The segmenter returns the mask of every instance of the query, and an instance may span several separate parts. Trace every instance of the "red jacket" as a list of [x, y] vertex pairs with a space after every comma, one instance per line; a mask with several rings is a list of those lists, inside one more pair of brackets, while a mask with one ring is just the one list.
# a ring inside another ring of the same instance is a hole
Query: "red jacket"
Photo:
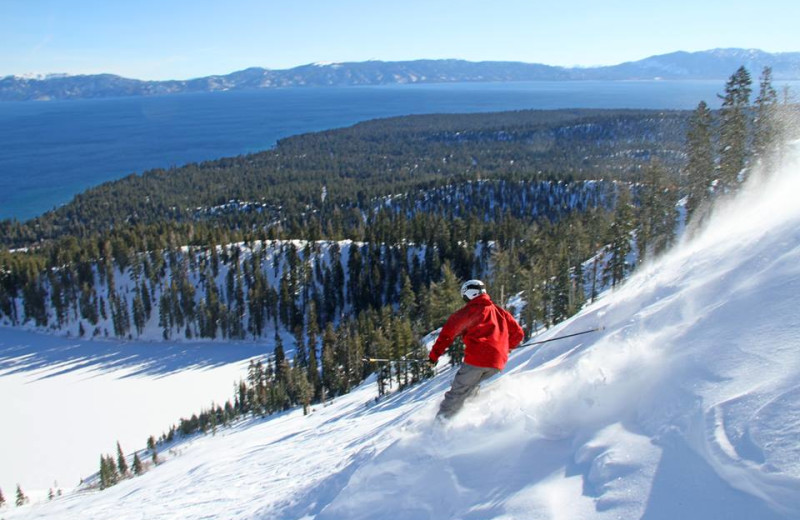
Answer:
[[428, 357], [435, 363], [457, 337], [462, 336], [465, 347], [465, 363], [478, 367], [503, 369], [507, 361], [509, 351], [519, 345], [524, 337], [523, 330], [511, 314], [494, 304], [487, 294], [482, 294], [467, 303], [464, 307], [452, 314], [443, 327]]

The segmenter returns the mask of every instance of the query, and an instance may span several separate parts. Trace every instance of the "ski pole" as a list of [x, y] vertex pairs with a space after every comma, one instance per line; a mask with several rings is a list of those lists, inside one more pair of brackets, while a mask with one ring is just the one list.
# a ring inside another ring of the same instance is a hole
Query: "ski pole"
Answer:
[[377, 358], [362, 358], [362, 361], [369, 362], [388, 362], [411, 363], [420, 363], [427, 362], [427, 360], [419, 360], [411, 359], [407, 360], [399, 359]]
[[602, 326], [571, 334], [556, 337], [545, 340], [538, 341], [526, 344], [522, 348], [534, 345], [541, 344], [553, 341], [564, 339], [594, 332], [604, 330]]

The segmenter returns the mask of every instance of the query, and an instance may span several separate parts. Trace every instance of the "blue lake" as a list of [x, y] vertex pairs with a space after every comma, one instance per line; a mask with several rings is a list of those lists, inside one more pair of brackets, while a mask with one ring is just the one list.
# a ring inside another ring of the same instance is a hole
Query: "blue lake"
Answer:
[[26, 220], [70, 201], [74, 195], [92, 186], [153, 168], [174, 166], [227, 156], [233, 156], [270, 148], [281, 138], [296, 134], [351, 125], [368, 119], [422, 113], [462, 113], [528, 109], [603, 108], [693, 109], [703, 99], [713, 107], [718, 106], [717, 94], [724, 89], [723, 81], [575, 81], [561, 82], [475, 83], [362, 87], [303, 88], [70, 101], [0, 103], [0, 219]]

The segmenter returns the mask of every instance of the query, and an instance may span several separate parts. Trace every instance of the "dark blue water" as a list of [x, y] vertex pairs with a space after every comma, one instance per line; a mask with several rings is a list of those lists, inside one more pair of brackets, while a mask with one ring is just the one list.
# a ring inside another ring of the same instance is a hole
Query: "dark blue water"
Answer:
[[581, 108], [626, 108], [693, 109], [701, 99], [716, 107], [716, 95], [725, 85], [716, 81], [592, 82], [546, 82], [418, 85], [338, 88], [312, 88], [174, 95], [160, 97], [40, 102], [0, 103], [0, 218], [28, 219], [67, 202], [86, 188], [133, 173], [271, 148], [278, 139], [295, 134], [351, 125], [362, 120], [409, 114], [475, 112], [528, 109]]

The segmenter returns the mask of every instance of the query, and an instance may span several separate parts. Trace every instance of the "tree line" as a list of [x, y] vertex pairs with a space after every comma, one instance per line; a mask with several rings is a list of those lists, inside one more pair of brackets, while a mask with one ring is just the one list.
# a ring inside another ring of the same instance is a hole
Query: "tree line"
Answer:
[[767, 66], [761, 71], [757, 95], [752, 102], [753, 84], [750, 72], [744, 67], [740, 67], [726, 82], [723, 94], [719, 95], [723, 105], [715, 114], [705, 101], [701, 101], [690, 117], [686, 143], [687, 162], [682, 174], [687, 198], [686, 207], [689, 216], [699, 222], [707, 217], [715, 201], [732, 194], [754, 174], [768, 175], [778, 165], [786, 149], [788, 140], [797, 132], [798, 107], [790, 103], [788, 90], [784, 91], [782, 101], [772, 83], [772, 70]]

